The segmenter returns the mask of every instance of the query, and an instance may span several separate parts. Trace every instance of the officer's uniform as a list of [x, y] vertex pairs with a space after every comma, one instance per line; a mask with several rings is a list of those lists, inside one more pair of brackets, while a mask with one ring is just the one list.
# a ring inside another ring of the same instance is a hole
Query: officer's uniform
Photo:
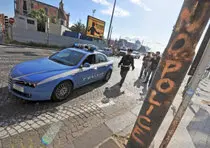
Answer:
[[118, 65], [120, 67], [121, 65], [121, 70], [120, 74], [121, 76], [121, 80], [119, 85], [120, 85], [121, 87], [124, 82], [127, 74], [130, 69], [130, 66], [132, 66], [132, 70], [134, 70], [135, 66], [134, 68], [134, 58], [130, 55], [127, 55], [123, 56], [123, 57]]

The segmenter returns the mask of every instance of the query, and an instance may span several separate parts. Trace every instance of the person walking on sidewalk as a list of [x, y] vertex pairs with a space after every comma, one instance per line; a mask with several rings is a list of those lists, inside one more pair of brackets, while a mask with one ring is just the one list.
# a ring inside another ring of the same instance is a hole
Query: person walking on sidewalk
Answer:
[[151, 56], [151, 52], [148, 52], [147, 55], [144, 56], [142, 65], [140, 74], [139, 79], [141, 79], [143, 74], [144, 74], [145, 77], [147, 74], [147, 68], [148, 68], [152, 57]]
[[134, 64], [134, 59], [132, 55], [131, 56], [132, 51], [133, 50], [129, 49], [128, 48], [127, 55], [123, 56], [123, 57], [120, 62], [119, 61], [118, 67], [121, 67], [120, 76], [121, 74], [121, 80], [119, 84], [119, 85], [121, 88], [123, 84], [127, 75], [127, 74], [130, 69], [130, 65], [131, 66], [133, 71], [135, 69]]
[[[149, 80], [149, 86], [151, 83], [153, 78], [158, 66], [160, 59], [160, 52], [156, 52], [156, 54], [154, 54], [152, 59], [151, 60], [151, 65], [150, 65], [148, 73], [145, 81], [144, 82], [144, 83], [148, 83]], [[151, 77], [149, 76], [152, 75]]]

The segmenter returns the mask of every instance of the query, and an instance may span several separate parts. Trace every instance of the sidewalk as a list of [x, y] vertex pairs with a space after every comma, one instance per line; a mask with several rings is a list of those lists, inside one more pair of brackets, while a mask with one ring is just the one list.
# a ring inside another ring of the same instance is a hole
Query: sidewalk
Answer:
[[[208, 95], [210, 95], [210, 92], [207, 91], [210, 86], [210, 80], [203, 80], [200, 84], [196, 94], [193, 98], [191, 104], [187, 110], [171, 141], [168, 148], [183, 148], [187, 147], [192, 148], [209, 148], [210, 144], [210, 127], [209, 129], [210, 121], [210, 107], [202, 102], [210, 101]], [[126, 140], [120, 137], [127, 137], [130, 133], [136, 120], [136, 119], [142, 105], [137, 105], [136, 107], [122, 114], [107, 121], [102, 125], [101, 125], [96, 129], [94, 129], [84, 135], [75, 142], [75, 148], [91, 147], [102, 148], [117, 148], [124, 147], [119, 145], [120, 141], [124, 141]], [[180, 89], [176, 97], [172, 108], [168, 112], [153, 142], [149, 148], [158, 148], [172, 120], [177, 109], [181, 102], [182, 97], [181, 97], [184, 84]], [[99, 143], [101, 144], [96, 145], [97, 141], [103, 141]], [[112, 136], [116, 134], [118, 136]]]

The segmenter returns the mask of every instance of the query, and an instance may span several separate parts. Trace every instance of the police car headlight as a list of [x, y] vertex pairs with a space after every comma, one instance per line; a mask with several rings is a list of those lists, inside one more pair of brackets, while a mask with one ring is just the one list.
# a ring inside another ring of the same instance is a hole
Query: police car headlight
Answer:
[[36, 83], [24, 82], [24, 85], [27, 86], [34, 88], [38, 85]]
[[28, 86], [31, 87], [35, 88], [37, 85], [38, 84], [32, 83], [28, 83]]

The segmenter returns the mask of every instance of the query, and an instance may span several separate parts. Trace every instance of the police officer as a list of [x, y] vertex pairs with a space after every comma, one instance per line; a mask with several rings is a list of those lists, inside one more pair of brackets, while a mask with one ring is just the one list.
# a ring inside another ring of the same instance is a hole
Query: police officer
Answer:
[[121, 76], [121, 80], [119, 84], [120, 87], [122, 87], [122, 85], [124, 82], [127, 74], [130, 69], [130, 65], [131, 66], [133, 71], [135, 69], [134, 64], [134, 59], [132, 55], [131, 56], [132, 51], [133, 50], [129, 49], [128, 48], [127, 55], [123, 56], [123, 57], [119, 63], [118, 66], [119, 68], [121, 65], [121, 70], [120, 74]]
[[[151, 65], [150, 65], [148, 73], [145, 81], [144, 82], [144, 83], [148, 83], [149, 80], [149, 85], [150, 85], [154, 76], [155, 72], [156, 71], [161, 57], [160, 56], [160, 52], [156, 52], [156, 54], [153, 54], [153, 58], [151, 60]], [[152, 75], [151, 77], [150, 79], [150, 75]]]

